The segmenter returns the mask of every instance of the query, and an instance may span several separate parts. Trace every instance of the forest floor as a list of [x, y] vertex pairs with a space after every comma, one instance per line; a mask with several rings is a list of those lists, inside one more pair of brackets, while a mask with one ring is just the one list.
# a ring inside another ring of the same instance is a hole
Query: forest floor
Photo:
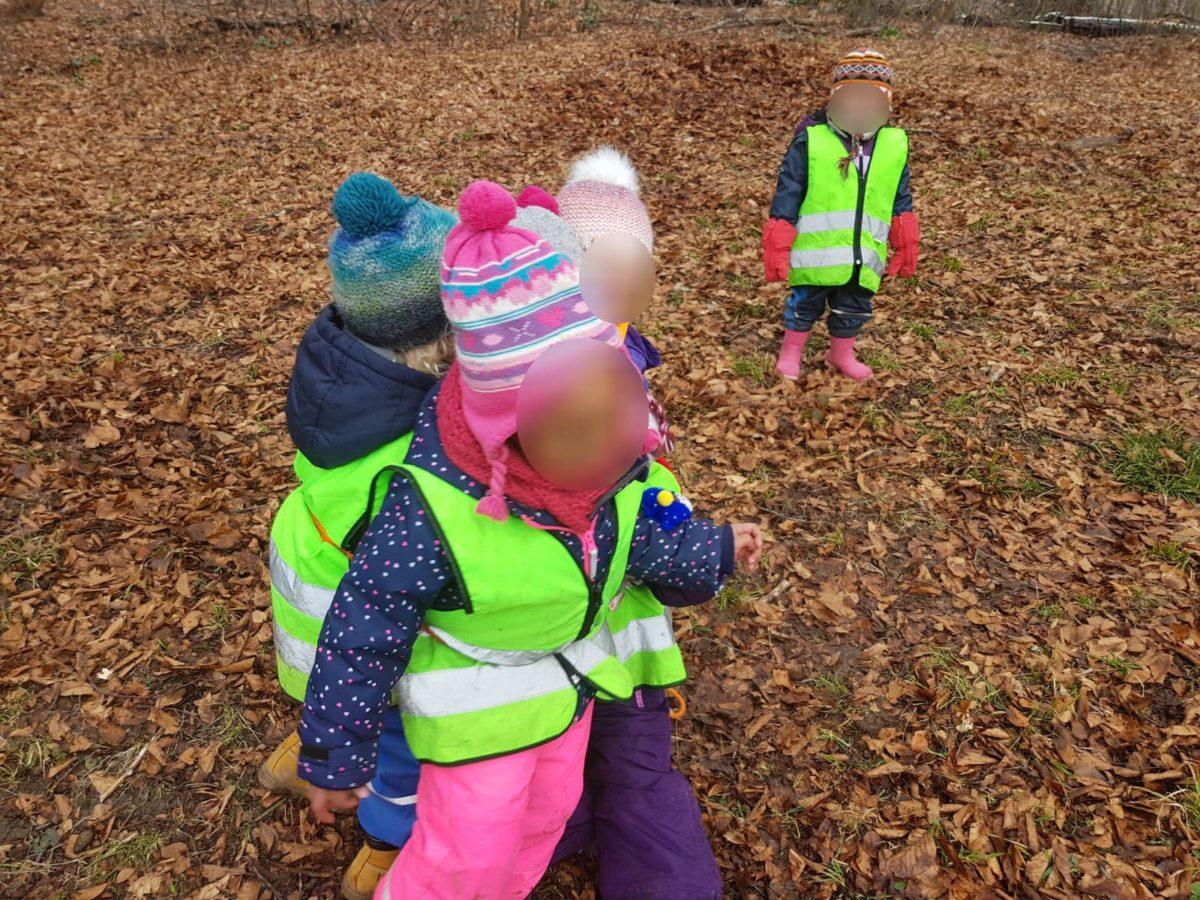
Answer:
[[[283, 399], [298, 338], [329, 295], [324, 253], [332, 191], [348, 172], [368, 168], [447, 206], [474, 177], [557, 188], [573, 155], [611, 141], [636, 160], [656, 227], [660, 291], [644, 325], [667, 361], [652, 379], [678, 430], [677, 467], [700, 510], [766, 524], [765, 571], [676, 619], [692, 674], [675, 756], [697, 791], [731, 897], [886, 896], [1200, 897], [1200, 364], [1196, 40], [1156, 37], [1097, 40], [992, 29], [902, 27], [875, 39], [900, 72], [895, 121], [911, 131], [914, 192], [924, 234], [919, 277], [886, 284], [860, 346], [879, 377], [860, 386], [813, 366], [798, 385], [772, 376], [784, 290], [762, 284], [758, 237], [793, 123], [820, 104], [829, 61], [857, 40], [828, 29], [601, 26], [505, 44], [229, 39], [195, 51], [149, 51], [64, 2], [59, 13], [5, 31], [0, 122], [0, 560], [0, 895], [30, 897], [331, 897], [360, 837], [352, 820], [327, 828], [257, 787], [254, 768], [297, 717], [275, 686], [264, 554], [271, 515], [293, 482]], [[540, 897], [593, 896], [582, 864], [551, 871]]]

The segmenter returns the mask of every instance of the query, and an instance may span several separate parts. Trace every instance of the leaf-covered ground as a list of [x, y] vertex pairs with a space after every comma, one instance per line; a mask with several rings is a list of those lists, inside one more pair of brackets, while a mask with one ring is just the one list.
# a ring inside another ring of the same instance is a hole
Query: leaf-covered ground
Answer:
[[[771, 376], [783, 291], [761, 284], [757, 237], [791, 125], [819, 100], [828, 62], [851, 42], [834, 22], [808, 33], [758, 28], [608, 26], [516, 44], [247, 40], [200, 52], [145, 54], [65, 3], [67, 10], [8, 31], [0, 124], [0, 488], [0, 894], [7, 896], [330, 897], [358, 839], [353, 823], [327, 829], [257, 788], [253, 767], [295, 721], [274, 683], [263, 555], [271, 515], [292, 481], [282, 402], [297, 338], [328, 296], [323, 254], [331, 192], [346, 173], [367, 167], [448, 205], [473, 177], [557, 186], [571, 156], [605, 140], [627, 148], [640, 167], [657, 230], [661, 289], [645, 326], [668, 360], [654, 380], [682, 436], [678, 465], [702, 509], [766, 523], [770, 542], [765, 572], [677, 621], [693, 675], [676, 754], [700, 797], [731, 896], [1198, 896], [1200, 877], [1200, 575], [1200, 266], [1197, 262], [1197, 41], [1145, 38], [1101, 41], [950, 27], [881, 39], [902, 74], [896, 119], [913, 133], [914, 185], [925, 238], [920, 278], [886, 286], [861, 346], [880, 377], [862, 387], [813, 368], [798, 386]], [[550, 874], [544, 896], [591, 896], [582, 866]]]

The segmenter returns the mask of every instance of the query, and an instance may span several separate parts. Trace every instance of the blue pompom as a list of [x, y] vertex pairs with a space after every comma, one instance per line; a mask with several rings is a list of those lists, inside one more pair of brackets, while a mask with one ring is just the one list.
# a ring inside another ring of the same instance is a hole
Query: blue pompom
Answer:
[[643, 491], [641, 509], [641, 513], [659, 524], [664, 531], [670, 532], [692, 517], [692, 508], [690, 502], [668, 490], [651, 486]]
[[358, 239], [368, 237], [388, 231], [395, 231], [401, 228], [413, 199], [404, 197], [390, 181], [372, 173], [358, 172], [348, 177], [336, 191], [332, 205], [333, 213], [339, 225], [350, 237]]

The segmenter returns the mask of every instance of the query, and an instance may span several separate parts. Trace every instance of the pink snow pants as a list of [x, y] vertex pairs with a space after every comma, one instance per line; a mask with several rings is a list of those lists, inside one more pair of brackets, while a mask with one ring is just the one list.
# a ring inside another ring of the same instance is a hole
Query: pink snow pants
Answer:
[[418, 817], [411, 837], [376, 889], [374, 900], [519, 900], [528, 896], [542, 876], [582, 792], [582, 775], [592, 715], [591, 703], [583, 716], [558, 738], [540, 746], [494, 759], [454, 766], [421, 764], [417, 796]]

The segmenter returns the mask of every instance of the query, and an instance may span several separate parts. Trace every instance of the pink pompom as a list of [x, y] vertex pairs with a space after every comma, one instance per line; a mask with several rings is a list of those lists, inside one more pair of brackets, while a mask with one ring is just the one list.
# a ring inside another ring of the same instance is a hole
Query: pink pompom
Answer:
[[517, 198], [518, 207], [541, 207], [557, 215], [559, 214], [559, 207], [556, 199], [544, 189], [537, 185], [528, 185]]
[[499, 522], [505, 522], [509, 517], [509, 509], [502, 495], [489, 493], [477, 503], [475, 510], [478, 514], [485, 516]]
[[516, 203], [511, 194], [501, 186], [491, 181], [481, 180], [472, 183], [464, 190], [459, 202], [459, 211], [462, 224], [475, 231], [489, 231], [502, 229], [510, 223], [516, 214]]

